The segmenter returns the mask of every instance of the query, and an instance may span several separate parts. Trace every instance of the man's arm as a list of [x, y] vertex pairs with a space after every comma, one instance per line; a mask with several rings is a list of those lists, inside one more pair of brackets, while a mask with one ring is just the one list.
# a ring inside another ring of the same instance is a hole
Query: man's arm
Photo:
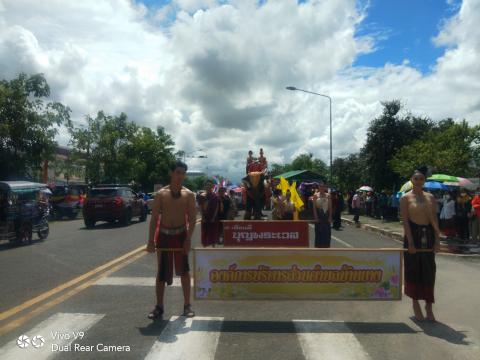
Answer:
[[403, 196], [400, 200], [400, 210], [403, 223], [404, 233], [407, 239], [408, 245], [409, 253], [416, 253], [415, 248], [411, 230], [409, 222], [408, 205], [408, 200], [407, 196]]
[[156, 251], [155, 250], [154, 237], [156, 229], [156, 226], [159, 219], [159, 216], [161, 216], [161, 197], [160, 193], [157, 193], [154, 198], [154, 200], [152, 208], [152, 212], [149, 229], [149, 234], [147, 246], [147, 251], [152, 252]]
[[191, 239], [193, 235], [196, 224], [196, 217], [197, 213], [195, 201], [195, 197], [193, 193], [189, 193], [188, 198], [187, 210], [188, 222], [189, 224], [188, 229], [187, 238], [184, 244], [184, 251], [186, 255], [190, 251], [191, 245]]
[[439, 247], [440, 245], [440, 231], [438, 223], [437, 212], [437, 203], [435, 198], [433, 195], [429, 195], [429, 199], [428, 204], [429, 202], [429, 207], [430, 213], [429, 211], [430, 222], [432, 225], [434, 229], [435, 237], [435, 245]]

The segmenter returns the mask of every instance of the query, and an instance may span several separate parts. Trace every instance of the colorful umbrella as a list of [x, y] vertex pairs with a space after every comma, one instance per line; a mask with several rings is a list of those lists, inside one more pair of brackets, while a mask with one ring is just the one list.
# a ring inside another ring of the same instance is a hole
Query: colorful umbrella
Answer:
[[450, 186], [455, 187], [459, 187], [466, 188], [472, 190], [476, 189], [476, 185], [469, 180], [464, 178], [459, 177], [457, 182], [444, 182], [444, 184]]
[[455, 176], [453, 176], [442, 174], [434, 174], [426, 180], [430, 181], [447, 182], [458, 182], [459, 178]]
[[373, 192], [373, 188], [372, 188], [368, 186], [363, 186], [361, 187], [356, 191], [358, 191]]
[[412, 182], [410, 180], [408, 181], [400, 188], [399, 192], [404, 193], [411, 190], [413, 186]]
[[435, 181], [429, 181], [424, 184], [424, 189], [429, 190], [447, 190], [451, 189], [446, 185], [446, 183], [443, 183]]
[[476, 184], [475, 184], [471, 181], [465, 178], [463, 178], [459, 177], [459, 183], [460, 187], [463, 187], [469, 189], [474, 189], [476, 188]]
[[[450, 189], [447, 183], [443, 183], [436, 181], [429, 181], [424, 184], [424, 189], [429, 190], [448, 190]], [[409, 180], [401, 187], [400, 192], [404, 193], [410, 191], [413, 187], [413, 183]]]

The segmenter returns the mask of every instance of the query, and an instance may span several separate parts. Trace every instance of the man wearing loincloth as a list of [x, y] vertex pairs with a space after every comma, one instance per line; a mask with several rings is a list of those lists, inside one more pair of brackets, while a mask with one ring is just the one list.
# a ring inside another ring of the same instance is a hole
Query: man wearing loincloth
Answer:
[[425, 320], [418, 300], [425, 300], [426, 304], [425, 308], [428, 321], [436, 321], [432, 308], [434, 301], [434, 288], [436, 277], [436, 271], [435, 252], [440, 251], [440, 232], [437, 220], [437, 205], [433, 195], [422, 190], [425, 183], [427, 171], [427, 167], [421, 167], [415, 170], [411, 178], [413, 186], [412, 190], [403, 195], [400, 201], [400, 206], [404, 229], [404, 248], [409, 249], [404, 255], [405, 294], [411, 298], [415, 319], [419, 321]]
[[154, 310], [148, 315], [151, 320], [162, 316], [164, 312], [163, 300], [164, 298], [165, 282], [170, 286], [173, 281], [173, 268], [175, 267], [176, 275], [181, 277], [184, 300], [183, 316], [195, 316], [190, 303], [190, 279], [188, 257], [191, 246], [191, 238], [194, 231], [196, 220], [196, 209], [194, 193], [182, 186], [188, 166], [179, 160], [170, 166], [170, 185], [162, 188], [156, 193], [152, 210], [147, 248], [147, 252], [156, 252], [158, 269], [156, 280], [156, 288], [157, 304]]

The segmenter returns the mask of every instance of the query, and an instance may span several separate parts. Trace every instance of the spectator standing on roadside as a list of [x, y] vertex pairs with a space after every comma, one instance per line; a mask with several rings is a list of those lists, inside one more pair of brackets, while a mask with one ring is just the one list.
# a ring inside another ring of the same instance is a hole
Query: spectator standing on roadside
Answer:
[[367, 217], [371, 217], [373, 214], [372, 209], [373, 211], [373, 196], [371, 192], [368, 192], [366, 196], [365, 204], [365, 208], [366, 212], [365, 214]]
[[332, 194], [331, 198], [332, 206], [333, 222], [333, 226], [332, 227], [336, 230], [340, 230], [341, 224], [341, 213], [343, 210], [344, 205], [342, 193], [339, 191], [333, 191]]
[[471, 202], [472, 210], [471, 214], [472, 232], [472, 242], [475, 243], [480, 243], [480, 188], [478, 188], [475, 193], [475, 195]]
[[347, 193], [347, 201], [349, 214], [353, 214], [353, 212], [352, 201], [355, 194], [354, 190]]
[[390, 204], [391, 220], [396, 221], [398, 220], [399, 204], [399, 198], [398, 198], [396, 193], [394, 191], [390, 197]]
[[380, 193], [378, 201], [379, 214], [379, 218], [383, 220], [386, 220], [387, 216], [388, 201], [388, 197], [385, 190], [384, 190]]
[[447, 237], [453, 237], [456, 235], [454, 218], [455, 216], [455, 202], [452, 197], [451, 193], [446, 193], [444, 197], [444, 202], [440, 216], [441, 221], [442, 229], [444, 233]]
[[353, 196], [352, 201], [352, 209], [354, 216], [354, 220], [356, 224], [357, 227], [360, 227], [360, 223], [359, 219], [360, 215], [360, 210], [362, 205], [361, 198], [361, 193], [360, 191], [356, 191], [358, 192]]
[[468, 241], [470, 236], [469, 231], [469, 214], [471, 211], [471, 200], [470, 196], [466, 193], [465, 189], [461, 189], [460, 193], [456, 200], [456, 209], [455, 207], [456, 215], [456, 224], [459, 237], [464, 241]]

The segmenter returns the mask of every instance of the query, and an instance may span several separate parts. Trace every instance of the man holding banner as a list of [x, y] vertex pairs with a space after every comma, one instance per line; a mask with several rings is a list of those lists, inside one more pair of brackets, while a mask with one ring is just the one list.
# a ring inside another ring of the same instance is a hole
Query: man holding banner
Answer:
[[409, 250], [404, 254], [405, 284], [405, 294], [411, 298], [415, 317], [418, 321], [425, 320], [418, 300], [425, 300], [426, 304], [425, 308], [428, 321], [435, 321], [435, 317], [433, 313], [432, 306], [434, 302], [434, 289], [436, 274], [435, 251], [440, 250], [439, 230], [436, 213], [436, 201], [433, 195], [423, 191], [423, 187], [426, 179], [426, 167], [415, 170], [411, 178], [413, 185], [413, 189], [401, 198], [400, 205], [404, 228], [404, 247]]
[[177, 276], [181, 276], [181, 281], [184, 298], [183, 316], [194, 316], [190, 301], [190, 289], [191, 285], [188, 258], [191, 246], [191, 240], [196, 222], [196, 206], [194, 193], [182, 186], [188, 166], [179, 160], [170, 167], [170, 185], [159, 190], [155, 196], [150, 225], [147, 251], [152, 253], [156, 251], [158, 269], [156, 281], [156, 288], [157, 304], [155, 308], [147, 317], [152, 320], [161, 317], [164, 312], [163, 302], [165, 287], [165, 282], [170, 286], [173, 281], [173, 270], [174, 264]]

